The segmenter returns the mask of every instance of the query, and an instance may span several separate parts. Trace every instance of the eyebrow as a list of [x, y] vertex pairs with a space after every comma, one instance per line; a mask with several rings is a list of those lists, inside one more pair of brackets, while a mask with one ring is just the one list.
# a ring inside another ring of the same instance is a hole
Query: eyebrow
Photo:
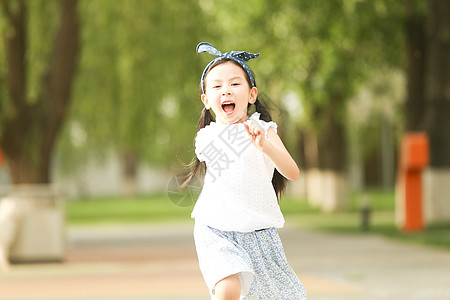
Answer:
[[[238, 79], [244, 80], [246, 79], [241, 77], [243, 76], [235, 76], [229, 79], [231, 81]], [[214, 79], [210, 81], [213, 82], [221, 82], [225, 80], [220, 79]]]

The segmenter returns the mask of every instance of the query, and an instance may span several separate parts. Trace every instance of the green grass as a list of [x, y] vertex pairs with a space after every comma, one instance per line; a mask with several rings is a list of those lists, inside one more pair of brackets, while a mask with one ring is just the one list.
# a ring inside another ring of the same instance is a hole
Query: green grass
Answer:
[[[333, 213], [322, 213], [312, 208], [306, 209], [303, 208], [303, 213], [297, 212], [290, 206], [296, 206], [294, 199], [287, 199], [286, 204], [281, 203], [281, 208], [284, 204], [288, 209], [288, 213], [286, 215], [291, 222], [296, 222], [302, 226], [313, 229], [343, 234], [365, 234], [378, 235], [408, 243], [420, 244], [430, 246], [442, 248], [450, 250], [450, 222], [446, 223], [429, 226], [420, 232], [408, 233], [402, 232], [397, 226], [395, 222], [395, 196], [393, 191], [389, 191], [370, 190], [362, 193], [356, 193], [351, 197], [348, 209], [346, 211]], [[362, 218], [361, 209], [364, 197], [368, 198], [371, 207], [370, 220], [370, 227], [366, 230], [362, 230]], [[300, 207], [307, 205], [305, 201], [296, 205]]]
[[190, 217], [191, 207], [180, 207], [171, 202], [169, 198], [165, 195], [154, 195], [150, 196], [142, 196], [130, 198], [114, 197], [106, 197], [91, 199], [73, 199], [67, 202], [66, 211], [67, 221], [69, 225], [88, 225], [110, 223], [147, 223], [167, 221], [188, 220]]
[[[295, 222], [303, 227], [342, 234], [366, 234], [379, 235], [406, 242], [439, 247], [450, 250], [450, 223], [431, 226], [418, 233], [402, 233], [395, 224], [395, 200], [393, 191], [383, 191], [371, 190], [360, 193], [356, 193], [350, 199], [348, 209], [342, 212], [332, 213], [323, 213], [317, 208], [313, 207], [304, 201], [287, 197], [283, 198], [280, 203], [283, 213], [290, 222]], [[192, 208], [189, 202], [182, 199], [176, 204], [165, 194], [159, 195], [143, 196], [130, 198], [114, 197], [107, 197], [91, 199], [73, 199], [68, 201], [66, 209], [68, 225], [86, 225], [120, 223], [134, 224], [139, 223], [149, 223], [171, 221], [189, 221]], [[369, 202], [371, 207], [370, 226], [368, 230], [362, 230], [361, 207], [364, 201]]]

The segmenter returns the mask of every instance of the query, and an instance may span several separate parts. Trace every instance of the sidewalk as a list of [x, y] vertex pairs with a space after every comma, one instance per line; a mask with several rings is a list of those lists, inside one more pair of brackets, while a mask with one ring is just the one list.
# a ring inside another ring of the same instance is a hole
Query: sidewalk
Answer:
[[[8, 273], [0, 273], [0, 300], [7, 300], [190, 300], [205, 300], [210, 298], [198, 268], [192, 236], [193, 222], [186, 223], [117, 227], [76, 227], [68, 229], [68, 249], [65, 263], [56, 264], [15, 264]], [[317, 232], [298, 227], [288, 220], [286, 228], [279, 231], [284, 244], [288, 260], [305, 286], [310, 300], [379, 300], [390, 299], [429, 300], [450, 299], [450, 251], [443, 251], [419, 246], [402, 244], [379, 237], [364, 235], [341, 235]]]

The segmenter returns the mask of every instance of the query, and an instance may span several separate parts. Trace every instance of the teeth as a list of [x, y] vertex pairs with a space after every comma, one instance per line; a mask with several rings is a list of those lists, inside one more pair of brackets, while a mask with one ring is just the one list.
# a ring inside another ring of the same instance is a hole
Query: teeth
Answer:
[[231, 101], [224, 101], [226, 102], [222, 103], [222, 108], [225, 112], [230, 113], [234, 110], [235, 106], [235, 103]]

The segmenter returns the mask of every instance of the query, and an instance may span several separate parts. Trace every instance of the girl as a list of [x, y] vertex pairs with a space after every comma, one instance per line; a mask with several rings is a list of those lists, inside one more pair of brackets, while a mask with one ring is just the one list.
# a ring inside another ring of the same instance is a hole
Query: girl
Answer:
[[[195, 151], [197, 158], [193, 163], [192, 168], [185, 185], [200, 171], [204, 174], [204, 185], [191, 216], [195, 219], [194, 236], [200, 268], [211, 295], [211, 299], [306, 299], [306, 291], [287, 261], [276, 228], [282, 228], [285, 222], [276, 198], [284, 191], [287, 179], [294, 180], [299, 176], [299, 169], [277, 134], [277, 126], [259, 100], [253, 73], [244, 62], [260, 55], [235, 51], [223, 54], [207, 43], [200, 43], [197, 47], [197, 53], [207, 52], [220, 57], [209, 63], [202, 74], [201, 83], [202, 94], [201, 99], [204, 105], [195, 140]], [[253, 104], [257, 111], [248, 118], [247, 111]], [[210, 109], [214, 112], [215, 122], [210, 112]]]

